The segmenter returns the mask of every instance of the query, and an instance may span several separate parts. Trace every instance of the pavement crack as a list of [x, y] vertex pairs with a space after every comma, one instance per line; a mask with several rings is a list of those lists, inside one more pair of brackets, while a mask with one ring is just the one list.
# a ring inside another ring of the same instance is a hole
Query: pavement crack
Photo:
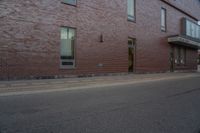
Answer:
[[182, 92], [171, 95], [167, 96], [167, 98], [170, 98], [179, 96], [184, 95], [198, 91], [200, 91], [200, 88], [197, 88], [193, 89]]

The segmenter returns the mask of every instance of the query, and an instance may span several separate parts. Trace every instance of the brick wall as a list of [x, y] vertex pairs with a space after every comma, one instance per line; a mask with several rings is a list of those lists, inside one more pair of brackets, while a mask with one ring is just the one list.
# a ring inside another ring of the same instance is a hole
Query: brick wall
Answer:
[[[76, 7], [61, 3], [61, 0], [9, 0], [1, 0], [0, 3], [0, 79], [11, 78], [25, 78], [45, 76], [49, 77], [57, 75], [57, 76], [91, 74], [128, 72], [128, 37], [136, 38], [136, 72], [164, 72], [170, 70], [169, 56], [170, 50], [170, 46], [167, 42], [167, 36], [180, 33], [180, 19], [187, 16], [177, 11], [173, 8], [165, 4], [159, 0], [155, 0], [150, 2], [147, 0], [136, 0], [136, 23], [130, 22], [127, 21], [126, 8], [126, 0], [79, 0]], [[76, 28], [77, 32], [76, 43], [75, 47], [76, 51], [75, 55], [76, 59], [76, 69], [60, 69], [60, 62], [59, 58], [60, 48], [60, 26], [67, 26]], [[168, 13], [167, 22], [168, 28], [166, 33], [160, 31], [160, 10], [161, 6], [166, 8]], [[195, 57], [196, 50], [193, 50], [189, 55], [191, 59]], [[188, 65], [188, 69], [194, 69], [194, 61], [190, 61], [192, 62]], [[102, 33], [104, 37], [104, 41], [102, 44], [99, 38]], [[98, 67], [98, 64], [103, 64], [103, 67]]]

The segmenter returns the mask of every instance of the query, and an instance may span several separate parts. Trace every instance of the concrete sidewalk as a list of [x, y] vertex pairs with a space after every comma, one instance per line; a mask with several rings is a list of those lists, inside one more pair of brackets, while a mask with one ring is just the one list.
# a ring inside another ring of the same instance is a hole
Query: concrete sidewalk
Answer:
[[125, 75], [109, 76], [89, 77], [79, 78], [74, 78], [54, 79], [32, 80], [9, 81], [0, 81], [0, 96], [3, 95], [17, 94], [35, 92], [41, 92], [67, 90], [79, 89], [86, 88], [90, 88], [101, 87], [118, 85], [131, 84], [145, 82], [175, 79], [183, 78], [196, 77], [200, 77], [200, 73], [160, 73], [158, 74], [129, 74]]

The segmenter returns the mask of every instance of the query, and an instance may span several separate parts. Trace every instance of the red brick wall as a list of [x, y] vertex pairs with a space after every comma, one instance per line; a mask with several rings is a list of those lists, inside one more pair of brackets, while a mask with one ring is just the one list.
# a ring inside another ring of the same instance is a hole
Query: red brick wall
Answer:
[[[171, 47], [168, 43], [167, 41], [167, 37], [172, 35], [176, 35], [180, 34], [181, 30], [181, 19], [184, 17], [191, 19], [193, 19], [183, 13], [178, 11], [174, 8], [168, 5], [161, 1], [153, 1], [149, 2], [145, 1], [137, 1], [138, 6], [136, 7], [137, 13], [137, 20], [136, 24], [129, 24], [129, 27], [133, 27], [132, 28], [130, 32], [134, 31], [134, 33], [137, 39], [137, 71], [140, 72], [157, 72], [161, 71], [161, 72], [170, 70], [170, 53]], [[181, 69], [184, 69], [192, 70], [196, 69], [197, 50], [195, 49], [187, 48], [187, 59], [189, 60], [187, 66]], [[161, 7], [162, 7], [166, 8], [167, 12], [167, 32], [161, 32], [160, 27], [160, 13]], [[191, 6], [187, 0], [188, 4], [188, 7], [192, 7], [193, 3]], [[179, 7], [181, 7], [180, 4], [179, 2]], [[197, 12], [196, 10], [193, 12]]]
[[[0, 78], [23, 78], [44, 76], [67, 75], [93, 74], [104, 73], [113, 73], [128, 72], [128, 37], [132, 37], [137, 39], [136, 54], [136, 72], [161, 72], [170, 70], [169, 56], [170, 46], [167, 42], [167, 36], [181, 33], [180, 32], [180, 19], [187, 16], [158, 0], [151, 1], [145, 0], [136, 0], [136, 23], [128, 22], [126, 12], [126, 0], [78, 0], [77, 7], [66, 5], [57, 0], [30, 0], [26, 1], [20, 0], [14, 0], [10, 1], [6, 0], [0, 0]], [[76, 69], [60, 69], [60, 62], [59, 58], [60, 46], [60, 27], [63, 26], [75, 27], [77, 29], [76, 48]], [[166, 7], [168, 15], [167, 20], [168, 29], [166, 33], [160, 32], [160, 10], [161, 6]], [[190, 58], [195, 58], [196, 51], [194, 51], [189, 54]], [[104, 37], [104, 42], [101, 44], [99, 38], [102, 33]], [[189, 68], [194, 69], [194, 60], [189, 64]], [[103, 64], [103, 67], [96, 67], [99, 63]]]
[[200, 15], [199, 10], [200, 12], [200, 8], [199, 4], [200, 6], [200, 1], [198, 0], [188, 0], [190, 1], [186, 0], [165, 0], [168, 1], [177, 7], [194, 16], [195, 17], [200, 19]]

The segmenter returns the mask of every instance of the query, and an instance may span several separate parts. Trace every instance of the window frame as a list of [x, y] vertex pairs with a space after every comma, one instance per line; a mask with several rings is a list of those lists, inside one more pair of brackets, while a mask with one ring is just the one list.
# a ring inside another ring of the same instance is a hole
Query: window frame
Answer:
[[182, 21], [182, 26], [183, 24], [182, 29], [182, 34], [188, 36], [186, 37], [192, 38], [198, 40], [200, 40], [200, 25], [199, 25], [194, 21], [190, 19], [186, 18], [183, 18]]
[[[160, 28], [162, 32], [167, 32], [167, 9], [163, 7], [161, 7], [161, 14], [160, 25], [161, 27]], [[162, 17], [163, 17], [162, 14], [163, 16], [162, 11], [164, 11], [164, 27], [162, 24], [162, 20], [163, 22]]]
[[77, 0], [75, 0], [75, 4], [69, 3], [64, 0], [62, 0], [61, 3], [73, 6], [77, 6]]
[[[60, 69], [75, 69], [76, 67], [76, 44], [77, 32], [77, 28], [68, 26], [61, 26], [60, 29], [60, 45], [59, 49], [60, 47], [59, 53], [60, 67]], [[73, 29], [74, 31], [74, 39], [73, 46], [74, 44], [73, 49], [73, 59], [62, 59], [61, 56], [61, 29], [64, 28], [65, 28], [69, 30], [69, 29]], [[64, 62], [73, 62], [73, 65], [65, 65], [61, 64]]]
[[133, 6], [134, 10], [133, 8], [134, 13], [133, 11], [133, 16], [130, 16], [128, 10], [128, 0], [127, 1], [127, 20], [131, 22], [136, 22], [136, 0], [133, 0], [134, 5]]

